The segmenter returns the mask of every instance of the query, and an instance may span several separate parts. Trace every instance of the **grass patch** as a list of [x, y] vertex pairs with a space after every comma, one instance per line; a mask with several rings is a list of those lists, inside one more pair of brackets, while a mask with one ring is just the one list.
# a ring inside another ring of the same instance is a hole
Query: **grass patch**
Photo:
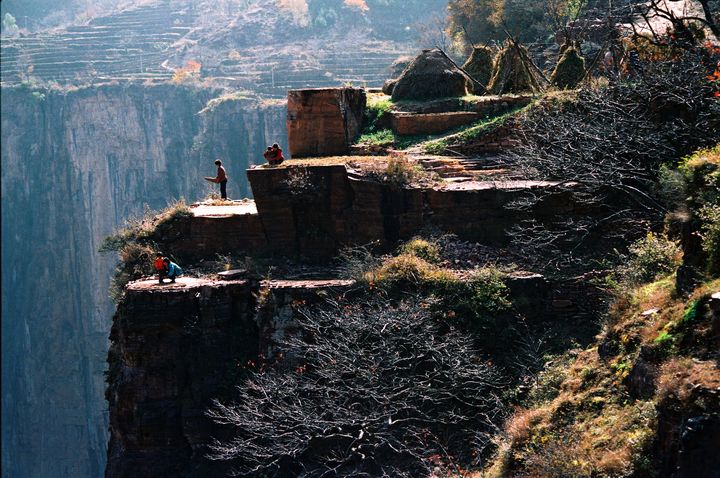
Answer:
[[418, 236], [417, 236], [399, 247], [399, 254], [408, 254], [422, 259], [432, 264], [437, 264], [440, 260], [440, 250], [437, 244]]
[[386, 147], [393, 146], [396, 141], [396, 137], [393, 131], [389, 129], [384, 129], [382, 130], [366, 133], [360, 136], [357, 143], [364, 144], [375, 146]]
[[423, 144], [423, 150], [429, 154], [440, 154], [450, 147], [454, 144], [466, 143], [491, 133], [497, 129], [507, 124], [509, 120], [524, 113], [532, 107], [534, 103], [528, 105], [516, 108], [498, 116], [486, 118], [469, 126], [463, 127], [451, 134], [439, 139], [429, 141]]

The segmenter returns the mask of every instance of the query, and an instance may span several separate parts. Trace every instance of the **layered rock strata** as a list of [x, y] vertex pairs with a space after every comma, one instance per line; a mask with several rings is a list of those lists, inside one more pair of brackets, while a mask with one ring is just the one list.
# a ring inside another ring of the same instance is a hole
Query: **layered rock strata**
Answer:
[[[581, 211], [567, 191], [554, 190], [555, 183], [520, 181], [490, 182], [468, 182], [429, 188], [399, 187], [350, 175], [344, 165], [298, 166], [278, 168], [255, 168], [247, 172], [253, 192], [257, 213], [250, 207], [244, 213], [222, 217], [203, 215], [176, 219], [156, 234], [156, 239], [165, 249], [189, 260], [199, 259], [209, 252], [225, 254], [243, 252], [254, 254], [276, 254], [301, 257], [317, 261], [325, 261], [345, 246], [374, 244], [381, 249], [393, 248], [397, 241], [411, 237], [426, 226], [434, 226], [465, 239], [493, 245], [506, 244], [511, 226], [531, 217], [539, 221], [570, 215]], [[512, 203], [527, 197], [548, 192], [546, 198], [529, 211], [511, 207]]]

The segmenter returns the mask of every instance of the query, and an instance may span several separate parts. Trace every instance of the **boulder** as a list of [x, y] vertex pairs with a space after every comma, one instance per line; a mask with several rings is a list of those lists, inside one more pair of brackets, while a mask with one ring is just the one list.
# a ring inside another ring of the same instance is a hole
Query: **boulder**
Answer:
[[351, 145], [361, 130], [366, 101], [366, 92], [360, 88], [327, 88], [323, 89], [315, 89], [293, 90], [288, 92], [288, 104], [287, 125], [290, 154], [293, 158], [319, 156], [327, 156], [347, 154]]

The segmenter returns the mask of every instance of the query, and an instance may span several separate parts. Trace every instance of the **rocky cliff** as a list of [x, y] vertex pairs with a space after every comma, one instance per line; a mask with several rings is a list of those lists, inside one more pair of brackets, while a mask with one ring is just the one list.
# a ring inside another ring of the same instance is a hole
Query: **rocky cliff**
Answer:
[[194, 200], [208, 191], [209, 186], [201, 177], [214, 174], [212, 158], [223, 157], [231, 180], [228, 188], [231, 198], [249, 194], [244, 172], [251, 161], [263, 159], [254, 153], [271, 141], [285, 142], [285, 108], [281, 105], [265, 105], [236, 95], [223, 97], [220, 90], [171, 86], [111, 85], [69, 91], [33, 90], [24, 87], [2, 88], [2, 347], [2, 402], [3, 476], [95, 477], [103, 474], [107, 436], [107, 412], [103, 397], [103, 375], [112, 306], [106, 290], [116, 258], [97, 253], [102, 238], [133, 215], [141, 214], [144, 204], [157, 209], [182, 196]]
[[205, 415], [213, 399], [233, 397], [234, 387], [243, 383], [243, 370], [257, 366], [264, 356], [271, 357], [276, 340], [292, 329], [297, 304], [310, 304], [352, 285], [352, 281], [276, 281], [220, 280], [181, 278], [176, 285], [159, 288], [154, 280], [131, 282], [114, 317], [111, 338], [107, 397], [111, 411], [107, 477], [199, 477], [228, 476], [228, 465], [206, 459], [211, 438], [224, 438], [225, 431]]

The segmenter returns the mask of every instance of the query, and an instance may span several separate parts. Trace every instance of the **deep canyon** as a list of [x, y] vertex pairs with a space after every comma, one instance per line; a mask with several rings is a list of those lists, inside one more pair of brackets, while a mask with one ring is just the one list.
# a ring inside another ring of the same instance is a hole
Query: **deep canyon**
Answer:
[[107, 85], [62, 91], [22, 87], [2, 87], [2, 348], [3, 477], [95, 477], [104, 475], [108, 432], [107, 405], [103, 399], [108, 338], [114, 306], [107, 291], [117, 255], [97, 252], [104, 237], [147, 208], [158, 209], [181, 197], [191, 201], [205, 196], [211, 188], [202, 176], [214, 175], [213, 159], [223, 158], [231, 178], [228, 188], [231, 199], [249, 195], [244, 169], [262, 160], [260, 152], [268, 142], [286, 143], [285, 106], [280, 102], [264, 103], [235, 95], [207, 104], [225, 93], [220, 89], [170, 85]]

